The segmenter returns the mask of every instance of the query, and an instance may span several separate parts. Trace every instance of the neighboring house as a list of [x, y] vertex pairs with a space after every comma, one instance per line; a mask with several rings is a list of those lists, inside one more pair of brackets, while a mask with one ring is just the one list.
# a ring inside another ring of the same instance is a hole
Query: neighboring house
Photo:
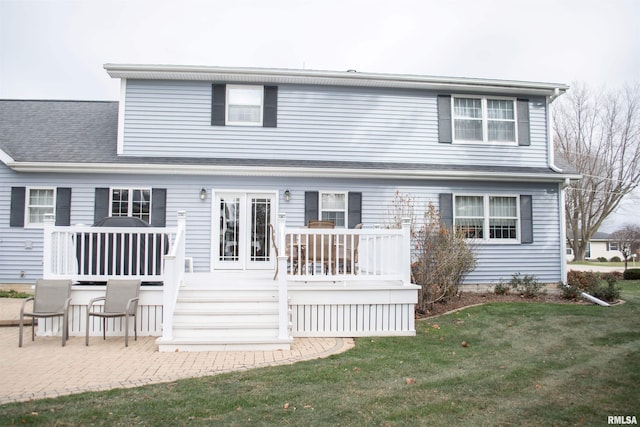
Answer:
[[431, 201], [439, 208], [445, 223], [463, 230], [476, 247], [477, 267], [466, 279], [466, 284], [490, 284], [519, 272], [534, 275], [543, 283], [565, 280], [563, 190], [568, 181], [580, 178], [576, 172], [554, 162], [549, 121], [549, 104], [568, 88], [562, 84], [350, 72], [206, 67], [123, 65], [106, 64], [108, 75], [121, 79], [121, 100], [116, 102], [2, 100], [0, 108], [0, 283], [29, 283], [42, 276], [44, 213], [54, 213], [56, 226], [89, 225], [106, 216], [125, 215], [140, 217], [155, 227], [176, 226], [178, 211], [187, 211], [186, 252], [195, 273], [274, 270], [276, 261], [266, 226], [285, 213], [287, 227], [301, 227], [313, 219], [333, 220], [339, 229], [349, 230], [362, 223], [362, 234], [386, 223], [395, 192], [411, 194], [421, 206]]
[[[598, 260], [598, 258], [604, 258], [610, 261], [614, 256], [623, 259], [623, 257], [621, 250], [620, 242], [612, 237], [610, 234], [602, 232], [595, 232], [587, 246], [585, 257], [586, 260]], [[567, 245], [566, 253], [568, 261], [573, 261], [574, 257], [573, 250]]]

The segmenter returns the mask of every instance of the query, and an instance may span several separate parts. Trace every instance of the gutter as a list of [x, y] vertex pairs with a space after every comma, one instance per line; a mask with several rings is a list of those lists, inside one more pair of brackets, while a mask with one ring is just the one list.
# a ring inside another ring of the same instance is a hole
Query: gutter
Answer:
[[433, 90], [452, 92], [487, 92], [509, 94], [537, 95], [550, 97], [559, 95], [568, 89], [566, 85], [555, 83], [546, 83], [474, 78], [426, 76], [419, 75], [374, 73], [350, 71], [333, 71], [229, 67], [199, 66], [115, 64], [108, 63], [103, 65], [110, 77], [126, 79], [220, 81], [232, 83], [246, 83], [305, 84], [368, 87], [403, 88]]
[[230, 166], [140, 164], [96, 163], [10, 162], [4, 162], [13, 170], [19, 172], [40, 173], [47, 172], [70, 173], [84, 173], [95, 174], [99, 173], [118, 174], [158, 174], [197, 175], [284, 177], [345, 178], [418, 179], [442, 179], [459, 180], [480, 179], [488, 181], [497, 181], [514, 180], [528, 182], [564, 182], [568, 179], [578, 179], [576, 175], [548, 173], [549, 174], [529, 173], [489, 172], [469, 171], [443, 171], [384, 169], [358, 169], [303, 167], [276, 167]]

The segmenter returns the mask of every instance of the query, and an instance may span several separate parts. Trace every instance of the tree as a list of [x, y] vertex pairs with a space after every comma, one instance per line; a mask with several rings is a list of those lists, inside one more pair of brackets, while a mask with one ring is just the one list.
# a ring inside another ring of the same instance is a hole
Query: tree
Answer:
[[553, 116], [555, 147], [558, 155], [576, 168], [584, 176], [580, 182], [570, 184], [567, 189], [565, 203], [567, 231], [567, 238], [577, 260], [584, 260], [588, 242], [604, 221], [618, 206], [623, 198], [640, 184], [640, 90], [638, 85], [625, 87], [619, 90], [594, 92], [585, 86], [579, 84], [558, 101]]
[[627, 268], [628, 259], [640, 249], [640, 226], [628, 224], [612, 233], [612, 238], [618, 242], [620, 250], [624, 258], [625, 264], [625, 271]]

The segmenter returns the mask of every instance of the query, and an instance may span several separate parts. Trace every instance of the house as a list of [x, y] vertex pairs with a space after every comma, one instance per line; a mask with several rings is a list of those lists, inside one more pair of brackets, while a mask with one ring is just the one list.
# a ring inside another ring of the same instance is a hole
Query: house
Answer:
[[[587, 246], [585, 257], [586, 260], [597, 260], [604, 257], [606, 260], [610, 260], [615, 257], [623, 259], [622, 248], [618, 239], [614, 239], [609, 233], [599, 232], [595, 232]], [[574, 261], [574, 256], [573, 251], [571, 247], [567, 246], [566, 252], [567, 256], [567, 261]]]
[[[110, 252], [94, 227], [87, 227], [106, 216], [138, 216], [172, 241], [159, 254], [171, 272], [156, 270], [150, 277], [163, 279], [164, 285], [143, 288], [139, 327], [182, 350], [214, 332], [174, 334], [188, 323], [198, 323], [222, 301], [241, 301], [255, 295], [254, 308], [233, 309], [233, 304], [219, 304], [218, 329], [260, 306], [259, 301], [277, 301], [276, 307], [264, 311], [278, 326], [267, 334], [278, 346], [287, 345], [291, 337], [309, 335], [338, 336], [412, 334], [417, 290], [409, 281], [410, 243], [406, 231], [385, 229], [394, 193], [410, 193], [419, 204], [435, 203], [447, 225], [462, 229], [476, 246], [477, 268], [466, 278], [466, 285], [490, 284], [519, 272], [534, 275], [542, 282], [559, 282], [565, 278], [563, 187], [580, 175], [554, 161], [549, 122], [551, 102], [568, 89], [566, 85], [480, 79], [305, 70], [105, 64], [106, 73], [122, 82], [120, 102], [0, 100], [0, 233], [0, 283], [30, 283], [40, 276], [106, 279], [104, 272], [88, 271], [89, 257]], [[309, 261], [309, 235], [322, 241], [345, 242], [342, 248]], [[77, 285], [74, 302], [80, 319], [85, 301], [101, 291], [100, 286]], [[305, 230], [310, 220], [333, 220], [334, 230]], [[244, 332], [221, 332], [217, 343], [227, 344]], [[256, 320], [243, 318], [236, 327], [256, 330]], [[145, 231], [134, 238], [119, 234], [124, 241], [145, 240]], [[83, 333], [81, 321], [71, 333]], [[54, 223], [45, 224], [46, 215], [54, 216]], [[128, 257], [130, 266], [141, 262]]]

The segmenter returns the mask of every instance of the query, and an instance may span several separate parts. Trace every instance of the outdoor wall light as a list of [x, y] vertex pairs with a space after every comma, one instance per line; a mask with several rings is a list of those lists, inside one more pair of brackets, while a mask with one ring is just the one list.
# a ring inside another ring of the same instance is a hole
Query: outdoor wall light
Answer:
[[284, 197], [285, 201], [290, 201], [291, 195], [291, 193], [289, 189], [286, 189], [284, 193]]
[[200, 191], [199, 196], [201, 200], [205, 200], [207, 196], [207, 192], [205, 188], [202, 188]]

